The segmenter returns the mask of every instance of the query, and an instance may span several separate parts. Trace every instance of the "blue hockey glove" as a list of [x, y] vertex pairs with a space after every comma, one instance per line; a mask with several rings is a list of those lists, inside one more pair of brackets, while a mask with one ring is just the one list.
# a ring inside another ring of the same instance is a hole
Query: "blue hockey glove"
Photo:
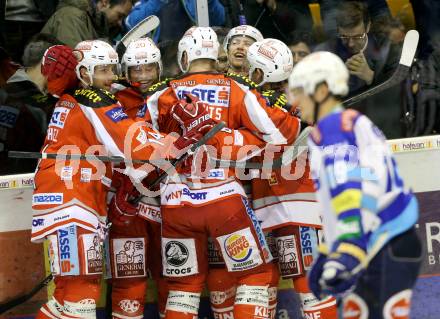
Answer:
[[330, 295], [336, 296], [341, 295], [350, 290], [355, 284], [362, 272], [353, 273], [353, 270], [366, 259], [366, 252], [364, 248], [350, 241], [339, 241], [334, 244], [335, 249], [328, 255], [321, 253], [310, 272], [309, 277], [309, 284], [311, 289], [315, 296], [321, 299], [325, 296]]

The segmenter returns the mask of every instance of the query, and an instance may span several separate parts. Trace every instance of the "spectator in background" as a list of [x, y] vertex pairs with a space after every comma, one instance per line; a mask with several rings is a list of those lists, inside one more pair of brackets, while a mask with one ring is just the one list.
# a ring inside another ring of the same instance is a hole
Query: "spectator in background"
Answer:
[[[372, 86], [382, 82], [390, 77], [398, 64], [401, 49], [399, 45], [392, 44], [387, 33], [370, 33], [371, 22], [368, 10], [364, 3], [357, 1], [341, 3], [336, 12], [337, 35], [326, 42], [317, 46], [314, 51], [329, 51], [338, 55], [345, 63], [350, 72], [349, 87], [349, 96], [356, 95]], [[400, 88], [392, 88], [382, 93], [365, 100], [355, 107], [363, 112], [374, 121], [377, 126], [390, 138], [401, 137], [401, 129]]]
[[[0, 88], [4, 87], [6, 83], [6, 82], [15, 72], [15, 71], [21, 66], [14, 62], [13, 62], [8, 52], [1, 47], [0, 48]], [[0, 105], [3, 102], [0, 98]]]
[[42, 58], [48, 48], [60, 42], [57, 39], [45, 34], [36, 34], [25, 47], [22, 60], [24, 67], [17, 70], [8, 80], [3, 90], [4, 94], [4, 100], [0, 107], [1, 112], [3, 116], [0, 119], [0, 175], [21, 173], [34, 171], [37, 161], [29, 160], [12, 159], [7, 157], [7, 151], [11, 150], [30, 151], [39, 151], [43, 143], [45, 138], [48, 121], [51, 115], [56, 99], [50, 96], [47, 96], [48, 78], [55, 75], [54, 69], [44, 74], [42, 72]]
[[[49, 19], [42, 30], [45, 33], [51, 34], [59, 39], [73, 49], [79, 41], [101, 38], [111, 41], [111, 36], [115, 34], [115, 29], [120, 30], [122, 26], [123, 21], [132, 8], [132, 4], [131, 0], [98, 0], [95, 5], [91, 0], [60, 0], [57, 10]], [[112, 28], [113, 32], [110, 32]]]
[[[313, 24], [312, 17], [309, 8], [309, 0], [222, 0], [227, 11], [227, 15], [226, 26], [231, 28], [241, 24], [246, 24], [251, 25], [259, 29], [265, 38], [275, 38], [288, 43], [288, 34], [295, 30], [308, 31], [312, 30]], [[242, 23], [239, 18], [240, 15], [245, 16], [246, 22]], [[239, 10], [241, 5], [244, 10]]]
[[32, 0], [10, 0], [5, 3], [4, 21], [0, 27], [0, 44], [11, 56], [13, 60], [19, 62], [23, 54], [24, 44], [28, 42], [32, 36], [36, 34], [43, 27], [46, 20], [47, 20], [37, 6], [38, 2], [49, 2], [45, 0], [36, 1]]
[[337, 23], [337, 36], [324, 43], [317, 46], [314, 51], [329, 51], [334, 53], [341, 57], [345, 62], [351, 75], [350, 80], [350, 95], [356, 94], [367, 87], [375, 83], [381, 82], [390, 76], [397, 65], [400, 54], [400, 47], [391, 45], [388, 36], [381, 37], [374, 34], [370, 33], [371, 22], [367, 8], [363, 3], [354, 1], [341, 4], [337, 11], [336, 19]]
[[[320, 0], [321, 15], [323, 20], [324, 28], [325, 33], [330, 37], [337, 32], [337, 17], [338, 9], [344, 2], [348, 2], [353, 0]], [[359, 2], [363, 3], [366, 7], [373, 23], [372, 29], [377, 30], [376, 26], [375, 28], [376, 21], [379, 22], [390, 17], [390, 12], [386, 0], [356, 0]]]
[[293, 61], [294, 65], [296, 64], [312, 52], [312, 45], [313, 47], [312, 37], [311, 33], [303, 31], [294, 31], [290, 34], [288, 42], [288, 46], [292, 53], [293, 57]]
[[[196, 0], [140, 0], [135, 5], [125, 21], [125, 24], [128, 29], [132, 29], [137, 23], [146, 17], [153, 15], [158, 16], [161, 22], [165, 22], [156, 31], [153, 38], [155, 42], [174, 40], [178, 40], [183, 36], [184, 32], [192, 26], [197, 25]], [[222, 26], [225, 22], [225, 10], [223, 4], [218, 0], [208, 0], [209, 18], [210, 26]]]

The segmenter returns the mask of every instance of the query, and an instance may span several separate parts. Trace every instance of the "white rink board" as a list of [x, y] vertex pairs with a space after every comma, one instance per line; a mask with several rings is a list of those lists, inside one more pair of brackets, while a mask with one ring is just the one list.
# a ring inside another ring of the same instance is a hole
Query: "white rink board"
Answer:
[[[403, 177], [406, 184], [413, 189], [414, 192], [422, 192], [440, 190], [440, 136], [431, 136], [429, 137], [423, 137], [393, 140], [388, 141], [398, 163], [400, 172]], [[32, 215], [31, 208], [33, 184], [33, 173], [29, 174], [0, 176], [0, 232], [30, 229], [31, 227]]]

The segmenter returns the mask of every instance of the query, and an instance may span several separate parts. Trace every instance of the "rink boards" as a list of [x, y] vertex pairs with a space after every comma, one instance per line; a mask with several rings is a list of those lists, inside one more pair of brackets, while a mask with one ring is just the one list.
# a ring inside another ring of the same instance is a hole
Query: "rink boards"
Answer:
[[[432, 136], [407, 139], [390, 140], [389, 145], [395, 156], [399, 165], [399, 170], [407, 185], [411, 187], [419, 199], [421, 215], [417, 226], [424, 245], [423, 265], [418, 283], [414, 293], [414, 300], [412, 314], [412, 318], [423, 319], [439, 318], [436, 304], [440, 298], [440, 136]], [[48, 273], [44, 266], [42, 245], [30, 244], [31, 212], [31, 204], [33, 180], [33, 174], [0, 176], [0, 249], [3, 255], [0, 265], [0, 303], [16, 295], [28, 291]], [[288, 289], [291, 285], [287, 281], [280, 284], [278, 315], [282, 319], [297, 318], [295, 305], [296, 296]], [[23, 314], [32, 314], [47, 296], [48, 291], [44, 289], [29, 302], [15, 309], [8, 317], [28, 318]], [[208, 305], [202, 302], [201, 311], [201, 318], [207, 316]], [[152, 302], [153, 289], [151, 288], [147, 302]], [[147, 307], [147, 311], [152, 311], [153, 307]], [[150, 314], [147, 318], [155, 318]]]

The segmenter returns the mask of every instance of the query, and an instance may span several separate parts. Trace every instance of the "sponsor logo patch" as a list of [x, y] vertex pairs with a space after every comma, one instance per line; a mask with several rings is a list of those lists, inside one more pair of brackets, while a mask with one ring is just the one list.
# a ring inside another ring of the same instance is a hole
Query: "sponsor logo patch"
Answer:
[[103, 269], [103, 247], [100, 239], [98, 234], [87, 234], [81, 236], [82, 238], [86, 259], [86, 274], [98, 274], [102, 273]]
[[176, 88], [176, 96], [180, 99], [184, 98], [185, 94], [191, 94], [199, 98], [203, 102], [207, 103], [213, 106], [229, 107], [230, 87], [228, 86], [206, 85], [201, 84], [193, 87], [180, 86]]
[[233, 234], [226, 239], [224, 243], [225, 249], [226, 252], [231, 259], [237, 262], [241, 262], [247, 260], [252, 253], [252, 249], [248, 241], [245, 236], [237, 234]]
[[344, 319], [366, 319], [369, 317], [369, 313], [367, 305], [363, 299], [357, 295], [355, 294], [350, 294], [350, 295], [343, 299], [343, 311], [342, 315]]
[[34, 218], [32, 222], [32, 226], [35, 227], [39, 227], [44, 226], [44, 219], [36, 219]]
[[409, 318], [410, 312], [410, 307], [412, 292], [409, 288], [396, 294], [389, 298], [384, 307], [383, 314], [384, 319], [392, 319]]
[[77, 233], [76, 229], [76, 225], [72, 225], [66, 228], [57, 230], [58, 240], [58, 245], [61, 275], [79, 275], [80, 269], [78, 259]]
[[61, 176], [61, 180], [67, 181], [71, 181], [73, 176], [73, 167], [71, 166], [64, 166], [61, 171], [60, 178]]
[[124, 111], [122, 107], [116, 107], [110, 110], [105, 113], [114, 123], [119, 122], [125, 119], [128, 119], [128, 116]]
[[126, 238], [122, 239], [113, 239], [112, 242], [114, 254], [115, 276], [116, 278], [131, 277], [142, 277], [146, 275], [145, 266], [145, 242], [144, 238]]
[[162, 247], [164, 271], [164, 275], [172, 277], [178, 277], [192, 275], [198, 273], [198, 267], [196, 254], [195, 243], [194, 239], [174, 239], [162, 238]]
[[81, 168], [81, 172], [80, 181], [81, 182], [87, 183], [91, 181], [92, 171], [92, 169], [90, 168]]
[[305, 270], [309, 270], [311, 267], [315, 257], [317, 253], [316, 249], [318, 245], [317, 236], [315, 229], [310, 227], [306, 227], [300, 226], [299, 229], [300, 229], [301, 249], [302, 260]]
[[139, 309], [140, 308], [140, 304], [139, 301], [135, 300], [123, 299], [118, 304], [119, 306], [124, 312], [132, 314], [136, 313]]
[[302, 272], [299, 263], [299, 258], [298, 260], [299, 253], [297, 245], [295, 235], [291, 234], [293, 235], [278, 237], [277, 236], [276, 241], [279, 261], [280, 271], [283, 276], [289, 276], [298, 275]]
[[250, 206], [248, 200], [244, 197], [242, 197], [242, 200], [248, 215], [252, 221], [255, 230], [257, 234], [259, 243], [262, 250], [263, 256], [266, 262], [268, 262], [272, 260], [273, 259], [270, 253], [263, 231], [262, 231], [260, 223], [257, 218], [254, 212]]
[[263, 263], [258, 248], [258, 246], [249, 227], [230, 234], [218, 237], [217, 240], [219, 242], [223, 255], [224, 259], [229, 271], [240, 271], [254, 268]]
[[56, 107], [53, 113], [49, 123], [49, 127], [56, 127], [60, 129], [63, 129], [67, 118], [70, 111], [70, 108], [60, 107]]
[[41, 205], [58, 204], [62, 204], [63, 202], [63, 193], [38, 193], [40, 194], [35, 194], [33, 195], [32, 204], [35, 205]]

